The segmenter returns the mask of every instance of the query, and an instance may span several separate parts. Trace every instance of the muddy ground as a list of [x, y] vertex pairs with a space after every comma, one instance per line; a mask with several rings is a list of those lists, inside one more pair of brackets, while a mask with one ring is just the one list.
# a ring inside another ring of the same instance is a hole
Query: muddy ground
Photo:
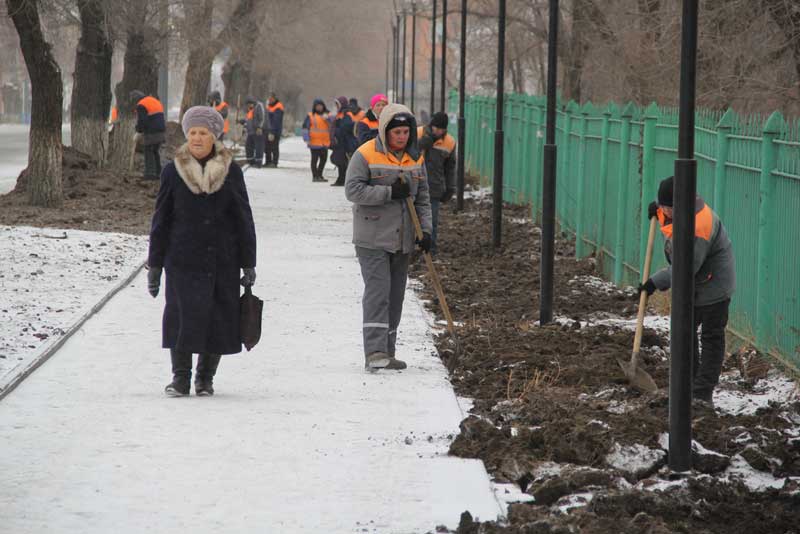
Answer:
[[[21, 173], [14, 190], [5, 195], [0, 195], [0, 225], [69, 228], [92, 231], [129, 233], [139, 235], [148, 233], [159, 182], [142, 179], [144, 163], [141, 147], [135, 158], [134, 171], [103, 168], [91, 157], [65, 145], [62, 162], [64, 198], [63, 206], [56, 208], [42, 208], [28, 205], [26, 191], [26, 170]], [[167, 126], [167, 141], [161, 148], [162, 165], [173, 158], [175, 149], [185, 141], [178, 123], [170, 122]]]
[[[614, 357], [630, 358], [634, 330], [612, 325], [591, 326], [599, 315], [634, 319], [636, 308], [634, 290], [620, 291], [599, 282], [593, 259], [575, 261], [572, 245], [565, 239], [557, 239], [554, 313], [560, 323], [538, 327], [539, 277], [539, 229], [530, 222], [527, 208], [504, 208], [503, 247], [497, 254], [491, 249], [491, 204], [469, 200], [463, 212], [455, 215], [448, 206], [442, 216], [437, 266], [458, 330], [461, 350], [451, 379], [458, 395], [474, 399], [474, 406], [449, 451], [458, 457], [482, 459], [495, 482], [515, 484], [533, 500], [510, 505], [507, 523], [483, 523], [465, 516], [457, 533], [543, 533], [547, 532], [624, 533], [779, 533], [800, 532], [800, 495], [797, 481], [786, 477], [800, 477], [800, 402], [787, 398], [746, 415], [732, 415], [723, 410], [698, 407], [692, 415], [693, 438], [704, 447], [693, 454], [695, 471], [676, 480], [665, 467], [668, 424], [668, 333], [645, 329], [642, 353], [644, 364], [662, 391], [646, 395], [629, 387]], [[764, 357], [743, 348], [726, 358], [723, 383], [717, 388], [733, 395], [746, 395], [767, 383], [759, 380], [781, 376]], [[421, 260], [411, 270], [423, 283], [430, 310], [443, 319]], [[453, 358], [453, 343], [443, 334], [436, 341], [445, 362]], [[755, 491], [742, 482], [747, 477], [752, 487], [761, 476], [779, 489]]]

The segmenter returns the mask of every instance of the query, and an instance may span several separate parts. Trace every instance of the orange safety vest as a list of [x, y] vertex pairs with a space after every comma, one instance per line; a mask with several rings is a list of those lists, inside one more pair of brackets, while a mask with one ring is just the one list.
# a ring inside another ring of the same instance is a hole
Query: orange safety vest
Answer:
[[364, 124], [366, 125], [371, 129], [378, 129], [379, 124], [379, 120], [371, 120], [366, 117], [363, 117], [359, 122]]
[[145, 96], [136, 104], [143, 106], [146, 110], [148, 115], [153, 115], [159, 113], [163, 113], [164, 109], [162, 103], [157, 99], [151, 96]]
[[[707, 241], [711, 240], [711, 235], [713, 231], [713, 213], [710, 207], [705, 203], [701, 210], [697, 211], [695, 217], [695, 237], [699, 237]], [[673, 234], [673, 227], [672, 220], [667, 221], [666, 217], [661, 207], [657, 208], [657, 217], [659, 221], [661, 231], [666, 239], [671, 239]]]
[[[223, 101], [219, 105], [215, 106], [215, 109], [221, 114], [224, 109], [228, 107], [227, 103]], [[229, 132], [229, 119], [226, 117], [224, 120], [224, 126], [223, 133], [226, 134]]]
[[315, 146], [320, 146], [329, 147], [331, 142], [330, 137], [330, 129], [328, 121], [321, 115], [309, 113], [309, 144]]
[[284, 110], [284, 106], [283, 106], [282, 102], [277, 102], [276, 104], [272, 105], [268, 105], [268, 111], [270, 112], [274, 112], [277, 110]]
[[118, 119], [118, 108], [114, 105], [111, 109], [110, 117], [109, 119], [109, 123], [113, 123], [117, 121]]
[[246, 117], [247, 120], [252, 120], [254, 116], [255, 107], [247, 112]]

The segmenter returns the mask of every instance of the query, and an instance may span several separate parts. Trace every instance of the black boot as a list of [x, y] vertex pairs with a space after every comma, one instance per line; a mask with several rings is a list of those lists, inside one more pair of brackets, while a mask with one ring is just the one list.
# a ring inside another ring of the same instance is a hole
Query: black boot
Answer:
[[221, 355], [217, 354], [209, 354], [201, 353], [198, 358], [195, 382], [195, 391], [197, 396], [210, 396], [214, 394], [213, 383], [213, 379], [220, 361]]
[[192, 365], [192, 353], [170, 349], [173, 377], [172, 382], [166, 386], [165, 391], [166, 395], [173, 397], [187, 396], [190, 392], [191, 373]]

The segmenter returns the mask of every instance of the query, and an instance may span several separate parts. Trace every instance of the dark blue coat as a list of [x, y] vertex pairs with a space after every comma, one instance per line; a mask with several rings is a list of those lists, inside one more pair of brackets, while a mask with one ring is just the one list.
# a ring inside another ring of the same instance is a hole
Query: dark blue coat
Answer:
[[344, 109], [342, 117], [337, 117], [335, 121], [334, 137], [335, 141], [332, 146], [331, 162], [337, 166], [346, 166], [350, 156], [353, 154], [358, 147], [354, 134], [354, 123], [347, 113], [348, 109]]
[[163, 347], [194, 353], [234, 354], [241, 351], [239, 322], [240, 268], [256, 266], [256, 241], [254, 223], [241, 168], [232, 161], [232, 155], [218, 143], [216, 155], [202, 168], [184, 146], [176, 152], [175, 160], [163, 169], [151, 227], [148, 264], [152, 267], [163, 267], [166, 273], [165, 290], [166, 304], [163, 317]]
[[279, 107], [280, 101], [275, 100], [274, 107], [274, 111], [270, 111], [270, 107], [268, 103], [267, 108], [267, 112], [265, 122], [265, 131], [268, 133], [272, 133], [276, 138], [282, 136], [284, 111], [282, 104]]

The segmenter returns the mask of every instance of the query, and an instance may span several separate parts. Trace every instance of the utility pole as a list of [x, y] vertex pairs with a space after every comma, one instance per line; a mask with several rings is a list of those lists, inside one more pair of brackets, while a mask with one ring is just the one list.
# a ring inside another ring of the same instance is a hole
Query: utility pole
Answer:
[[390, 45], [387, 37], [386, 50], [385, 76], [385, 84], [384, 91], [387, 95], [389, 92], [389, 74], [390, 52]]
[[431, 64], [430, 87], [430, 115], [432, 116], [435, 111], [435, 95], [436, 89], [435, 78], [436, 72], [435, 68], [436, 34], [437, 0], [433, 0], [432, 8], [431, 27]]
[[402, 11], [403, 22], [402, 41], [403, 39], [402, 50], [402, 71], [401, 78], [402, 82], [401, 91], [401, 103], [405, 105], [406, 74], [406, 55], [407, 33], [406, 34], [407, 26], [407, 15], [404, 7]]
[[546, 134], [543, 155], [542, 212], [542, 224], [540, 270], [540, 326], [552, 322], [553, 310], [554, 245], [555, 227], [556, 180], [557, 149], [555, 140], [556, 132], [556, 97], [557, 75], [557, 51], [559, 8], [558, 0], [549, 0], [548, 62], [547, 85]]
[[456, 209], [460, 212], [464, 207], [465, 169], [465, 146], [466, 142], [465, 121], [465, 87], [466, 59], [466, 40], [467, 18], [467, 0], [461, 0], [461, 24], [460, 47], [459, 99], [458, 110], [458, 120], [457, 175], [457, 200]]
[[415, 54], [416, 46], [416, 22], [417, 16], [416, 5], [416, 1], [412, 1], [412, 20], [411, 61], [411, 89], [410, 108], [413, 114], [415, 110], [415, 76], [416, 58]]
[[671, 351], [669, 393], [669, 442], [668, 465], [674, 471], [687, 471], [691, 469], [691, 391], [693, 354], [696, 333], [694, 323], [694, 274], [693, 270], [695, 223], [695, 208], [697, 163], [694, 157], [694, 118], [695, 108], [698, 0], [683, 0], [680, 92], [679, 109], [678, 154], [674, 166], [674, 189], [672, 286], [670, 342]]
[[170, 54], [169, 43], [169, 9], [168, 0], [161, 0], [159, 7], [159, 18], [161, 38], [162, 40], [161, 60], [159, 64], [158, 81], [158, 96], [164, 107], [165, 117], [168, 121], [169, 105], [169, 58]]
[[440, 100], [442, 111], [447, 111], [446, 88], [446, 70], [447, 48], [447, 0], [442, 0], [442, 41], [441, 46], [442, 50], [441, 63], [441, 87]]
[[504, 134], [503, 129], [504, 107], [504, 72], [506, 0], [499, 0], [497, 70], [496, 109], [496, 120], [494, 154], [493, 201], [493, 212], [492, 225], [493, 245], [495, 249], [499, 249], [501, 245], [502, 225], [503, 179], [503, 154]]

